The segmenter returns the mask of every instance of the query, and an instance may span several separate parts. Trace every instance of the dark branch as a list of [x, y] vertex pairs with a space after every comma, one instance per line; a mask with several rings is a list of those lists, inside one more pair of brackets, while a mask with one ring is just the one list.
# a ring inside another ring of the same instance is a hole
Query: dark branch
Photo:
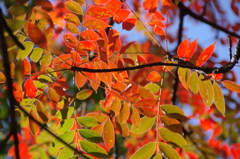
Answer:
[[194, 13], [188, 8], [185, 6], [184, 6], [182, 2], [179, 2], [178, 5], [179, 8], [184, 10], [185, 14], [187, 14], [196, 19], [209, 25], [228, 34], [238, 38], [240, 38], [240, 35], [236, 34], [235, 33], [228, 30], [219, 25], [217, 25], [217, 24], [206, 19], [200, 15], [198, 15]]
[[228, 36], [229, 46], [229, 51], [230, 61], [232, 58], [232, 41], [230, 36]]
[[198, 67], [194, 65], [188, 61], [184, 61], [178, 58], [176, 58], [171, 55], [166, 55], [168, 59], [169, 60], [176, 63], [170, 63], [158, 62], [141, 65], [130, 67], [121, 68], [105, 69], [93, 69], [78, 67], [72, 67], [70, 70], [82, 72], [101, 73], [104, 72], [118, 72], [130, 70], [135, 70], [148, 67], [159, 66], [173, 66], [191, 69], [199, 72], [200, 73], [206, 74], [213, 73], [217, 74], [220, 73], [225, 73], [232, 69], [238, 61], [240, 57], [240, 39], [237, 45], [235, 54], [233, 56], [230, 61], [225, 66], [221, 67], [216, 67], [212, 68], [206, 67]]

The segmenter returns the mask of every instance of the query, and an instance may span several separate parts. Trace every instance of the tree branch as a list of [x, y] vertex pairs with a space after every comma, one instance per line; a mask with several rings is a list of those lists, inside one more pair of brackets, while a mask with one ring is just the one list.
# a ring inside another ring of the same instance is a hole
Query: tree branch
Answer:
[[240, 38], [240, 35], [237, 34], [226, 29], [221, 26], [206, 19], [202, 16], [198, 15], [194, 13], [188, 8], [185, 6], [184, 6], [182, 2], [179, 2], [178, 5], [179, 8], [184, 10], [185, 14], [187, 14], [194, 18], [195, 19], [196, 19], [209, 25], [213, 27], [226, 33], [235, 37]]

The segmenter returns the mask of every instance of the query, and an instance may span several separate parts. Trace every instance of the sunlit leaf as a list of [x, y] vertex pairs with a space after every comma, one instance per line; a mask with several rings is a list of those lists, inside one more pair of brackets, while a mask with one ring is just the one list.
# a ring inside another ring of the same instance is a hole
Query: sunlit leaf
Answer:
[[138, 92], [142, 98], [150, 98], [154, 99], [154, 96], [152, 92], [145, 88], [140, 86], [138, 86]]
[[83, 13], [82, 8], [80, 4], [74, 1], [66, 1], [65, 3], [66, 9], [77, 14], [82, 15]]
[[22, 87], [17, 84], [19, 83], [15, 82], [14, 82], [12, 86], [13, 86], [13, 94], [15, 98], [16, 101], [21, 102], [23, 98], [23, 94]]
[[109, 1], [110, 0], [91, 0], [97, 5], [101, 5]]
[[51, 78], [49, 76], [45, 75], [40, 75], [38, 78], [40, 82], [44, 83], [53, 82]]
[[141, 119], [138, 111], [135, 107], [131, 107], [131, 120], [133, 125], [137, 128], [139, 128], [141, 124]]
[[77, 27], [74, 23], [68, 22], [66, 25], [66, 29], [72, 33], [75, 34], [79, 34], [79, 31]]
[[110, 0], [106, 3], [105, 7], [112, 11], [114, 13], [116, 13], [121, 7], [122, 6], [122, 2], [121, 2], [118, 0]]
[[158, 11], [157, 10], [154, 14], [154, 16], [158, 19], [163, 21], [166, 20], [164, 16]]
[[185, 39], [187, 40], [182, 41], [178, 47], [177, 50], [177, 54], [179, 57], [180, 58], [186, 57], [185, 56], [185, 55], [189, 46], [189, 39]]
[[214, 102], [217, 108], [224, 117], [225, 115], [225, 102], [223, 94], [221, 89], [219, 85], [215, 82], [214, 81], [213, 86]]
[[126, 122], [128, 119], [130, 115], [130, 106], [125, 102], [123, 102], [122, 107], [120, 111], [119, 118], [120, 123], [126, 123]]
[[31, 78], [29, 78], [25, 81], [24, 86], [25, 92], [27, 97], [31, 98], [31, 99], [36, 97], [37, 95], [37, 90], [36, 86]]
[[24, 50], [19, 49], [18, 52], [17, 57], [16, 58], [20, 60], [23, 60], [29, 55], [33, 48], [34, 44], [32, 42], [28, 41], [29, 42], [24, 42], [22, 43], [25, 48]]
[[133, 133], [137, 134], [141, 134], [147, 131], [152, 128], [152, 127], [155, 122], [156, 117], [152, 118], [147, 117], [143, 117], [142, 119], [141, 117], [141, 124], [137, 129], [133, 124], [131, 127], [130, 131]]
[[149, 98], [147, 99], [142, 99], [134, 103], [134, 106], [138, 106], [136, 107], [143, 106], [150, 107], [155, 106], [158, 102], [158, 100], [153, 99]]
[[144, 87], [149, 90], [154, 94], [158, 92], [160, 88], [160, 86], [154, 83], [149, 83], [144, 86]]
[[116, 98], [112, 103], [111, 105], [110, 112], [111, 116], [113, 117], [117, 116], [120, 112], [121, 108], [121, 103], [119, 99], [120, 98]]
[[79, 129], [79, 132], [81, 136], [87, 140], [92, 142], [97, 143], [103, 142], [103, 140], [102, 136], [98, 133], [94, 131], [87, 129]]
[[76, 94], [76, 98], [80, 100], [84, 100], [91, 96], [93, 92], [93, 90], [91, 89], [85, 89], [81, 91]]
[[128, 31], [132, 30], [132, 29], [136, 24], [137, 19], [135, 18], [129, 18], [125, 20], [124, 21], [122, 24], [122, 28]]
[[30, 62], [26, 59], [23, 60], [23, 67], [25, 76], [26, 75], [30, 75], [31, 73], [31, 66]]
[[184, 121], [188, 119], [184, 114], [184, 112], [178, 107], [174, 105], [166, 104], [165, 105], [161, 105], [162, 110], [165, 112], [168, 117], [182, 120]]
[[110, 151], [111, 147], [112, 149], [115, 143], [115, 134], [113, 125], [110, 119], [108, 119], [105, 123], [103, 129], [103, 139], [106, 146]]
[[178, 68], [178, 73], [179, 79], [184, 87], [184, 88], [188, 90], [189, 88], [189, 86], [190, 82], [189, 84], [190, 80], [190, 69], [182, 68]]
[[7, 23], [12, 32], [14, 32], [21, 29], [25, 23], [26, 21], [21, 20], [17, 20], [9, 19], [11, 20], [7, 20]]
[[162, 78], [159, 73], [155, 71], [151, 71], [148, 75], [147, 80], [150, 82], [159, 82]]
[[89, 29], [95, 29], [97, 30], [102, 29], [106, 29], [107, 27], [111, 27], [113, 26], [109, 25], [103, 21], [99, 19], [92, 19], [90, 18], [88, 19], [83, 22], [83, 26]]
[[67, 119], [71, 117], [73, 113], [74, 109], [73, 107], [67, 107], [69, 108], [65, 108], [57, 111], [55, 115], [56, 118], [61, 119]]
[[35, 24], [29, 23], [27, 25], [27, 33], [29, 34], [27, 34], [31, 41], [37, 45], [42, 48], [44, 48], [48, 45], [47, 44], [46, 38], [43, 33]]
[[143, 116], [150, 117], [151, 118], [156, 116], [156, 112], [153, 108], [147, 107], [134, 107], [138, 109], [139, 113], [145, 115]]
[[153, 159], [162, 159], [162, 157], [161, 153], [158, 152], [154, 157]]
[[[67, 146], [65, 147], [60, 151], [58, 155], [58, 159], [64, 159], [72, 157], [74, 153], [74, 151]], [[69, 145], [75, 148], [76, 146], [76, 144], [71, 144]]]
[[58, 124], [57, 128], [57, 132], [61, 134], [66, 132], [70, 130], [72, 127], [74, 123], [75, 118], [74, 120], [74, 118], [70, 118], [68, 119], [63, 120]]
[[0, 83], [5, 83], [6, 82], [6, 78], [4, 74], [0, 71]]
[[190, 43], [184, 56], [185, 58], [184, 59], [185, 61], [189, 61], [192, 56], [194, 53], [197, 47], [198, 43], [198, 39], [194, 40], [194, 41]]
[[59, 94], [52, 88], [49, 88], [48, 91], [48, 95], [49, 99], [55, 102], [59, 102], [60, 98], [61, 98]]
[[82, 32], [81, 33], [80, 35], [85, 39], [88, 40], [98, 40], [102, 39], [97, 33], [92, 30], [86, 30]]
[[198, 58], [196, 65], [197, 66], [202, 66], [206, 61], [207, 60], [210, 58], [214, 50], [216, 42], [214, 42], [214, 43], [203, 50], [203, 51]]
[[[29, 119], [29, 123], [30, 131], [31, 132], [33, 136], [37, 136], [39, 134], [40, 130], [40, 128], [38, 124], [33, 121], [34, 120]], [[35, 119], [38, 121], [38, 116], [36, 112], [32, 109], [31, 109], [29, 113], [29, 115], [30, 115]]]
[[[58, 136], [58, 138], [62, 139], [64, 141], [69, 144], [70, 143], [71, 143], [74, 137], [75, 132], [73, 131], [67, 131], [67, 132]], [[65, 147], [66, 145], [60, 141], [56, 138], [55, 138], [52, 143], [52, 147], [59, 148]]]
[[43, 51], [43, 49], [41, 48], [34, 48], [30, 56], [30, 59], [36, 63], [37, 62], [38, 62], [42, 55]]
[[150, 142], [152, 143], [149, 143], [145, 145], [140, 148], [132, 155], [130, 159], [146, 159], [151, 158], [151, 157], [155, 151], [156, 149], [156, 143], [154, 142]]
[[118, 24], [119, 24], [123, 21], [129, 16], [130, 12], [130, 11], [123, 9], [121, 9], [116, 12], [116, 16], [113, 17], [113, 20]]
[[202, 74], [201, 76], [200, 74], [198, 82], [199, 86], [199, 90], [200, 94], [202, 97], [205, 104], [209, 107], [212, 105], [213, 97], [213, 88], [212, 84], [210, 80], [202, 80], [203, 78]]
[[198, 93], [198, 74], [195, 72], [193, 72], [190, 77], [190, 89], [193, 93], [197, 94], [195, 93]]
[[148, 23], [146, 24], [149, 24], [151, 26], [157, 26], [161, 28], [162, 28], [166, 27], [164, 23], [160, 20], [152, 20]]
[[81, 146], [84, 151], [91, 155], [96, 156], [94, 157], [104, 158], [108, 158], [108, 153], [100, 146], [96, 144], [86, 140], [81, 140], [80, 143]]
[[81, 25], [79, 18], [74, 14], [70, 13], [66, 13], [68, 14], [64, 14], [63, 17], [65, 21], [70, 22], [76, 25]]
[[129, 128], [127, 123], [122, 123], [119, 121], [119, 117], [117, 117], [115, 118], [116, 124], [116, 126], [118, 130], [123, 137], [128, 137], [129, 135]]
[[161, 27], [157, 25], [155, 26], [154, 27], [154, 33], [158, 35], [165, 35], [166, 34], [162, 27]]
[[240, 85], [239, 85], [234, 82], [227, 80], [226, 80], [222, 81], [222, 82], [226, 88], [230, 90], [230, 91], [234, 91], [235, 92], [240, 93]]
[[181, 159], [180, 154], [179, 156], [178, 152], [175, 151], [177, 150], [175, 150], [167, 144], [162, 142], [159, 142], [159, 147], [161, 152], [163, 152], [165, 156], [169, 159]]
[[78, 117], [77, 119], [80, 124], [85, 127], [90, 128], [97, 126], [99, 123], [100, 122], [96, 121], [98, 120], [92, 117], [85, 116], [83, 117]]
[[83, 76], [81, 72], [76, 72], [75, 78], [76, 82], [76, 85], [78, 88], [79, 89], [84, 86], [87, 80], [86, 79], [84, 75]]
[[95, 50], [96, 46], [97, 47], [93, 42], [89, 41], [83, 41], [79, 42], [79, 47], [83, 50], [91, 51]]
[[86, 12], [86, 14], [95, 18], [103, 19], [112, 17], [114, 15], [112, 11], [107, 8], [100, 6], [93, 6], [89, 8]]
[[96, 120], [100, 123], [103, 123], [108, 117], [105, 115], [101, 113], [89, 113], [85, 115], [91, 117], [92, 117], [96, 119], [98, 119]]
[[160, 135], [163, 139], [169, 143], [171, 143], [178, 146], [179, 147], [183, 148], [184, 147], [188, 144], [187, 143], [186, 141], [180, 134], [173, 132], [166, 128], [159, 128], [158, 130]]
[[52, 56], [51, 54], [49, 54], [42, 56], [42, 59], [40, 61], [40, 65], [45, 66], [49, 66], [51, 62]]

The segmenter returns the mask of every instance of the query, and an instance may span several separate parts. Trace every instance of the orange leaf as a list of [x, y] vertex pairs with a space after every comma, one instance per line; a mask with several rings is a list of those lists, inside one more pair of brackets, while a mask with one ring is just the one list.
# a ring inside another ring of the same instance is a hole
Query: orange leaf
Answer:
[[203, 51], [199, 57], [197, 62], [196, 65], [197, 66], [202, 66], [205, 62], [207, 60], [210, 58], [214, 50], [216, 42], [213, 43], [213, 44], [209, 46], [205, 49]]
[[158, 35], [165, 35], [165, 31], [160, 27], [156, 25], [155, 27], [154, 25], [154, 32]]
[[66, 45], [70, 47], [74, 47], [73, 48], [77, 47], [78, 40], [71, 34], [67, 34], [67, 33], [63, 35], [63, 39]]
[[166, 20], [165, 18], [160, 12], [156, 11], [154, 14], [154, 16], [158, 19], [163, 21]]
[[68, 61], [70, 58], [71, 60], [71, 54], [64, 54], [59, 56], [53, 60], [53, 66], [54, 64], [58, 64]]
[[5, 83], [6, 82], [6, 78], [4, 74], [0, 71], [0, 83]]
[[185, 61], [189, 61], [195, 51], [197, 47], [198, 40], [197, 39], [195, 40], [189, 44], [185, 54], [184, 56], [185, 58], [184, 59]]
[[119, 115], [119, 119], [120, 123], [126, 123], [126, 122], [128, 119], [130, 115], [130, 109], [129, 105], [125, 102], [123, 102], [121, 110]]
[[114, 145], [115, 143], [115, 134], [113, 125], [111, 121], [110, 120], [109, 118], [105, 123], [103, 129], [103, 139], [105, 144], [109, 151]]
[[63, 17], [65, 21], [70, 22], [76, 25], [81, 25], [79, 18], [75, 15], [71, 13], [66, 13], [68, 14], [64, 14]]
[[189, 46], [189, 39], [185, 39], [187, 40], [182, 41], [178, 47], [177, 52], [177, 56], [178, 54], [179, 58], [183, 58], [185, 55]]
[[145, 58], [140, 55], [137, 55], [137, 59], [139, 64], [142, 62], [147, 64], [147, 62]]
[[24, 85], [25, 91], [27, 97], [33, 99], [31, 98], [35, 98], [37, 95], [37, 88], [32, 79], [30, 78], [29, 78], [25, 81]]
[[81, 33], [80, 35], [85, 39], [88, 40], [98, 40], [102, 39], [97, 33], [92, 30], [86, 30], [82, 32]]
[[134, 66], [134, 61], [132, 59], [128, 58], [123, 58], [123, 60], [124, 62], [133, 66]]
[[48, 95], [49, 99], [55, 102], [59, 102], [60, 98], [60, 97], [56, 91], [52, 88], [49, 88], [48, 91]]
[[156, 11], [158, 3], [158, 0], [144, 0], [143, 5], [143, 6], [145, 10], [149, 10], [149, 13], [154, 13]]
[[171, 6], [172, 2], [172, 0], [162, 0], [162, 5], [165, 6]]
[[93, 42], [89, 41], [81, 41], [80, 43], [79, 41], [78, 47], [79, 45], [80, 49], [85, 50], [92, 51], [96, 49], [96, 46]]
[[159, 101], [151, 98], [147, 98], [149, 99], [142, 99], [138, 101], [135, 103], [134, 102], [134, 106], [138, 107], [141, 106], [150, 107], [155, 106], [158, 102]]
[[152, 117], [151, 118], [156, 116], [156, 113], [154, 109], [153, 108], [145, 107], [135, 107], [140, 111], [138, 112], [148, 117]]
[[101, 5], [107, 2], [108, 1], [110, 0], [91, 0], [97, 5]]
[[23, 98], [23, 94], [22, 87], [20, 87], [16, 82], [14, 83], [13, 84], [13, 93], [16, 101], [20, 103], [21, 102]]
[[26, 75], [30, 75], [31, 73], [31, 65], [27, 59], [26, 58], [23, 60], [23, 64], [24, 68], [23, 66], [24, 70], [24, 74]]
[[107, 8], [100, 6], [93, 6], [89, 8], [86, 12], [86, 14], [95, 18], [102, 19], [109, 18], [113, 16], [114, 15], [112, 11]]
[[129, 18], [125, 20], [122, 24], [122, 28], [128, 31], [129, 31], [135, 26], [137, 19], [135, 18]]
[[110, 2], [109, 0], [105, 6], [107, 8], [113, 12], [114, 13], [115, 13], [121, 8], [122, 4], [123, 3], [118, 0], [110, 0]]
[[122, 136], [127, 138], [129, 135], [129, 128], [127, 123], [120, 123], [119, 118], [120, 117], [116, 117], [115, 119], [116, 123], [116, 126], [118, 130], [122, 135]]
[[116, 12], [116, 16], [114, 16], [113, 20], [118, 24], [119, 24], [123, 21], [129, 16], [130, 12], [130, 11], [122, 9], [121, 9]]
[[27, 25], [27, 34], [30, 40], [37, 45], [42, 48], [45, 48], [47, 46], [47, 42], [46, 38], [43, 33], [35, 24], [29, 23]]
[[222, 82], [226, 88], [230, 90], [235, 92], [240, 93], [240, 85], [239, 85], [234, 82], [227, 80], [225, 80]]
[[151, 71], [148, 76], [147, 79], [149, 82], [159, 82], [162, 78], [159, 73], [155, 71]]
[[149, 24], [151, 26], [155, 26], [156, 25], [162, 28], [165, 27], [166, 27], [162, 22], [161, 20], [151, 20], [150, 23], [146, 23]]
[[135, 107], [131, 107], [131, 120], [133, 125], [137, 128], [139, 128], [139, 127], [141, 124], [141, 119], [138, 111]]
[[97, 30], [102, 29], [106, 29], [108, 27], [112, 27], [112, 26], [107, 24], [103, 21], [99, 19], [95, 19], [92, 18], [88, 19], [83, 22], [83, 26], [89, 29], [95, 29]]
[[[40, 131], [40, 127], [35, 122], [29, 118], [29, 123], [30, 131], [34, 137], [35, 136], [38, 135]], [[33, 117], [34, 119], [38, 120], [39, 117], [38, 116], [36, 112], [32, 109], [31, 109], [29, 113], [29, 115]]]
[[67, 23], [66, 24], [66, 29], [72, 33], [75, 34], [79, 34], [79, 31], [77, 27], [74, 23], [69, 22]]

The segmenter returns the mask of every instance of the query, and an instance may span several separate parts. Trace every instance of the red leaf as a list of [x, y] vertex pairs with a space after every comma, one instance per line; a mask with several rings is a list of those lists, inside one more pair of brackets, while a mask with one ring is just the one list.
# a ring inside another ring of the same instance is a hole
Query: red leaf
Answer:
[[122, 47], [120, 51], [119, 56], [125, 52], [129, 47], [135, 43], [137, 42], [135, 41], [131, 41], [133, 42], [130, 42], [127, 44], [123, 46]]
[[213, 44], [209, 46], [205, 49], [203, 51], [199, 57], [197, 62], [196, 65], [197, 66], [202, 66], [205, 62], [207, 60], [210, 58], [214, 50], [216, 42], [213, 43]]
[[189, 44], [186, 52], [184, 56], [185, 58], [184, 59], [185, 61], [189, 61], [195, 51], [197, 47], [198, 40], [197, 39], [195, 40]]
[[154, 25], [154, 32], [158, 35], [165, 35], [165, 31], [160, 27], [156, 25], [155, 27]]
[[86, 30], [82, 32], [81, 33], [80, 35], [85, 39], [88, 40], [98, 40], [102, 39], [97, 33], [92, 30]]
[[24, 74], [26, 75], [30, 75], [31, 73], [31, 66], [28, 60], [26, 58], [23, 60], [24, 70]]
[[103, 21], [99, 19], [95, 19], [91, 18], [89, 19], [88, 19], [83, 22], [83, 26], [89, 29], [95, 29], [97, 30], [102, 29], [106, 29], [108, 27], [113, 27], [109, 25]]
[[137, 59], [139, 64], [142, 62], [147, 64], [147, 62], [145, 58], [140, 55], [137, 55]]
[[148, 76], [147, 79], [149, 82], [159, 82], [162, 78], [159, 73], [155, 71], [151, 71]]
[[92, 51], [96, 49], [96, 46], [93, 42], [89, 41], [81, 41], [80, 43], [79, 41], [78, 47], [79, 45], [80, 49], [85, 50]]
[[107, 8], [100, 6], [93, 6], [89, 8], [86, 12], [87, 15], [100, 19], [103, 19], [112, 17], [114, 15], [112, 11]]
[[134, 102], [134, 106], [139, 107], [140, 106], [151, 107], [155, 106], [158, 102], [159, 101], [151, 98], [147, 98], [149, 99], [142, 99], [138, 101], [135, 103]]
[[63, 54], [65, 55], [61, 55], [57, 57], [53, 60], [53, 66], [54, 64], [58, 64], [68, 61], [70, 58], [71, 60], [71, 54]]
[[37, 88], [32, 79], [30, 78], [29, 78], [25, 81], [24, 85], [25, 91], [27, 97], [33, 99], [31, 98], [35, 98], [37, 95]]
[[132, 59], [128, 58], [123, 58], [123, 60], [124, 62], [133, 66], [134, 66], [134, 61]]
[[185, 39], [187, 40], [182, 41], [178, 47], [177, 52], [177, 56], [178, 54], [179, 58], [183, 58], [185, 55], [189, 46], [189, 39]]
[[146, 23], [149, 24], [151, 26], [155, 26], [156, 25], [162, 28], [165, 27], [166, 27], [162, 22], [161, 20], [151, 20], [150, 23]]
[[113, 20], [118, 24], [119, 24], [123, 21], [129, 16], [130, 12], [130, 11], [122, 9], [121, 9], [116, 12], [116, 16], [114, 16]]
[[107, 2], [108, 3], [104, 6], [113, 12], [114, 13], [115, 13], [121, 8], [122, 4], [123, 3], [118, 0], [109, 0], [111, 1]]
[[149, 10], [149, 13], [154, 13], [156, 11], [158, 4], [158, 0], [144, 0], [143, 5], [143, 6], [145, 10]]
[[122, 28], [128, 31], [129, 31], [135, 26], [137, 19], [135, 18], [129, 18], [125, 20], [122, 24]]
[[73, 48], [77, 47], [78, 40], [71, 34], [64, 34], [63, 37], [63, 39], [66, 45], [70, 47], [74, 47]]
[[110, 0], [91, 0], [97, 5], [101, 5], [107, 2], [108, 1]]
[[29, 23], [27, 25], [27, 34], [31, 41], [37, 45], [42, 48], [45, 48], [47, 46], [47, 42], [46, 38], [43, 33], [35, 24]]
[[162, 0], [162, 5], [165, 6], [171, 6], [172, 2], [172, 0]]
[[21, 102], [23, 98], [23, 94], [22, 87], [20, 87], [16, 82], [14, 83], [13, 84], [13, 93], [16, 101], [20, 103]]
[[53, 6], [52, 6], [51, 2], [50, 2], [47, 0], [37, 0], [36, 3], [38, 5], [42, 7], [42, 9], [43, 9], [49, 12], [53, 10]]
[[163, 21], [166, 20], [165, 18], [160, 12], [156, 11], [154, 14], [154, 16], [158, 19]]

